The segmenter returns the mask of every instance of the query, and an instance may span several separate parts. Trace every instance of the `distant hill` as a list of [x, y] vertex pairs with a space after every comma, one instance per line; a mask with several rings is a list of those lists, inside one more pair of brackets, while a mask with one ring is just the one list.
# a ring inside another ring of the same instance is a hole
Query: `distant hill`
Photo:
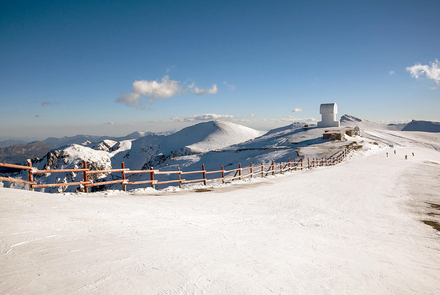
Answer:
[[101, 142], [108, 139], [118, 141], [137, 139], [149, 135], [155, 134], [156, 133], [141, 131], [137, 131], [132, 133], [131, 133], [126, 136], [122, 137], [106, 136], [80, 135], [74, 135], [76, 136], [58, 138], [54, 137], [50, 137], [42, 141], [44, 143], [53, 149], [74, 144], [82, 144], [94, 142]]
[[19, 163], [24, 161], [27, 159], [31, 159], [37, 157], [43, 157], [46, 153], [50, 151], [51, 148], [42, 142], [40, 141], [31, 142], [26, 144], [15, 144], [11, 146], [7, 147], [0, 148], [0, 162], [13, 163]]
[[438, 122], [413, 120], [405, 126], [402, 130], [403, 131], [413, 131], [432, 132], [440, 132], [440, 122]]
[[0, 148], [5, 147], [11, 146], [17, 144], [26, 144], [26, 142], [21, 140], [13, 139], [10, 139], [6, 140], [0, 141]]

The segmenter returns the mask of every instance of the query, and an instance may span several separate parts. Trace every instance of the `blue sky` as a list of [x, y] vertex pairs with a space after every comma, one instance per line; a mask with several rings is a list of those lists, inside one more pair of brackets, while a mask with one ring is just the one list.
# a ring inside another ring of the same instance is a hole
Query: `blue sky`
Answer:
[[439, 63], [435, 61], [440, 58], [440, 1], [7, 1], [1, 0], [0, 8], [0, 136], [41, 137], [82, 134], [105, 135], [125, 135], [136, 130], [155, 131], [173, 130], [213, 118], [228, 120], [259, 129], [286, 125], [295, 120], [320, 119], [319, 104], [329, 102], [337, 102], [339, 109], [338, 117], [346, 113], [369, 120], [390, 122], [414, 119], [440, 121]]

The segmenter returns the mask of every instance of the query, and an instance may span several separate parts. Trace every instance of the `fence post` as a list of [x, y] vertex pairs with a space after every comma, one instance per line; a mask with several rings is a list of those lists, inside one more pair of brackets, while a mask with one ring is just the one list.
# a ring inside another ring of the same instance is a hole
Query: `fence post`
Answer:
[[282, 161], [280, 161], [280, 174], [283, 174]]
[[[84, 171], [83, 174], [83, 181], [86, 182], [88, 182], [88, 178], [87, 171]], [[88, 193], [89, 187], [88, 189], [87, 183], [84, 184], [84, 189], [85, 193]], [[87, 167], [87, 163], [84, 159], [83, 161], [83, 169], [88, 169]]]
[[264, 166], [262, 162], [261, 164], [261, 171], [262, 179], [264, 176]]
[[[32, 169], [28, 169], [28, 180], [31, 182], [33, 182], [33, 174]], [[27, 166], [32, 168], [32, 164], [31, 159], [27, 159]], [[29, 190], [32, 191], [34, 190], [32, 184], [29, 184]]]
[[204, 164], [202, 164], [202, 168], [203, 172], [202, 171], [204, 185], [206, 186], [207, 185], [206, 174], [205, 168]]
[[221, 171], [222, 175], [222, 182], [224, 185], [225, 181], [225, 177], [224, 166], [221, 166], [222, 173]]
[[272, 175], [276, 174], [275, 173], [274, 164], [274, 159], [272, 162], [272, 166], [271, 164], [272, 168]]
[[242, 172], [241, 163], [238, 164], [239, 170], [238, 169], [239, 176], [239, 180], [243, 179], [242, 178]]
[[303, 158], [301, 158], [301, 170], [303, 170]]
[[150, 167], [151, 172], [150, 173], [151, 186], [154, 190], [155, 189], [154, 180], [154, 171], [153, 167]]
[[290, 173], [291, 169], [291, 162], [289, 157], [288, 159], [288, 170]]
[[[123, 170], [122, 173], [122, 179], [124, 182], [122, 184], [122, 188], [125, 193], [126, 191], [126, 186], [125, 182], [126, 178], [125, 170]], [[121, 168], [124, 169], [125, 169], [125, 163], [123, 162], [121, 162]]]
[[179, 188], [182, 188], [181, 176], [180, 169], [178, 166], [177, 171], [179, 171], [178, 176], [179, 184]]
[[253, 178], [253, 167], [251, 162], [250, 165], [250, 178]]
[[297, 169], [297, 165], [295, 157], [293, 161], [294, 170], [296, 171]]
[[307, 158], [308, 162], [308, 167], [310, 170], [310, 162], [309, 158]]

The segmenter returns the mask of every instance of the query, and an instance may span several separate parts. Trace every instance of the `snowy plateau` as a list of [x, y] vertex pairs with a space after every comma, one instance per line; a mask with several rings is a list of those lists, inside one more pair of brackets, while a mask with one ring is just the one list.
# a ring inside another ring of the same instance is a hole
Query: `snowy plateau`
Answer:
[[[314, 168], [262, 178], [258, 177], [223, 184], [214, 182], [207, 186], [198, 184], [186, 185], [181, 189], [175, 186], [152, 188], [144, 186], [130, 187], [127, 192], [121, 191], [120, 184], [87, 194], [72, 187], [32, 192], [6, 182], [0, 188], [0, 294], [440, 294], [440, 133], [436, 122], [414, 121], [406, 125], [385, 126], [347, 115], [341, 117], [341, 126], [360, 127], [361, 135], [353, 137], [345, 136], [341, 142], [321, 139], [325, 128], [307, 127], [299, 123], [264, 132], [227, 122], [209, 122], [197, 124], [172, 134], [144, 134], [135, 139], [103, 139], [96, 142], [70, 143], [55, 149], [42, 158], [33, 160], [33, 165], [39, 169], [80, 168], [83, 160], [97, 170], [121, 167], [121, 162], [133, 170], [150, 168], [173, 171], [178, 167], [186, 171], [199, 170], [202, 163], [210, 170], [254, 163], [284, 162], [288, 159], [328, 157], [350, 144], [356, 147], [343, 162], [335, 166]], [[78, 181], [79, 174], [44, 174], [35, 178], [38, 183], [46, 183]], [[103, 174], [97, 180], [110, 180], [115, 176]], [[23, 178], [25, 174], [13, 173], [12, 177]]]

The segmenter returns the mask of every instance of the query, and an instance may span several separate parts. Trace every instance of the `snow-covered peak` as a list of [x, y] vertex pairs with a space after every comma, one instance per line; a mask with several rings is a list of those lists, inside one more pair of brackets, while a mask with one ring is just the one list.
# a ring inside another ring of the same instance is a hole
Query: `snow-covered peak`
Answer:
[[[197, 127], [206, 129], [201, 132], [202, 137], [194, 139], [195, 143], [186, 146], [195, 152], [204, 153], [210, 151], [220, 149], [229, 146], [244, 142], [262, 135], [266, 132], [257, 130], [241, 125], [229, 122], [219, 121], [211, 121], [199, 126]], [[188, 131], [193, 132], [193, 130], [186, 130], [185, 135]], [[207, 134], [205, 137], [203, 133]]]
[[355, 127], [357, 126], [364, 130], [369, 130], [378, 129], [382, 130], [383, 129], [389, 129], [385, 125], [374, 122], [356, 117], [351, 115], [346, 114], [342, 116], [340, 120], [341, 126], [348, 127]]
[[413, 120], [405, 126], [402, 130], [403, 131], [413, 131], [432, 132], [440, 132], [440, 122], [425, 121], [417, 120]]
[[190, 126], [168, 136], [164, 136], [158, 139], [160, 140], [159, 146], [161, 151], [165, 154], [179, 149], [185, 147], [196, 153], [204, 153], [212, 150], [216, 150], [252, 139], [265, 133], [254, 129], [230, 122], [216, 121], [209, 121]]
[[341, 124], [345, 123], [362, 122], [363, 120], [357, 117], [350, 115], [346, 114], [342, 116], [340, 120]]

